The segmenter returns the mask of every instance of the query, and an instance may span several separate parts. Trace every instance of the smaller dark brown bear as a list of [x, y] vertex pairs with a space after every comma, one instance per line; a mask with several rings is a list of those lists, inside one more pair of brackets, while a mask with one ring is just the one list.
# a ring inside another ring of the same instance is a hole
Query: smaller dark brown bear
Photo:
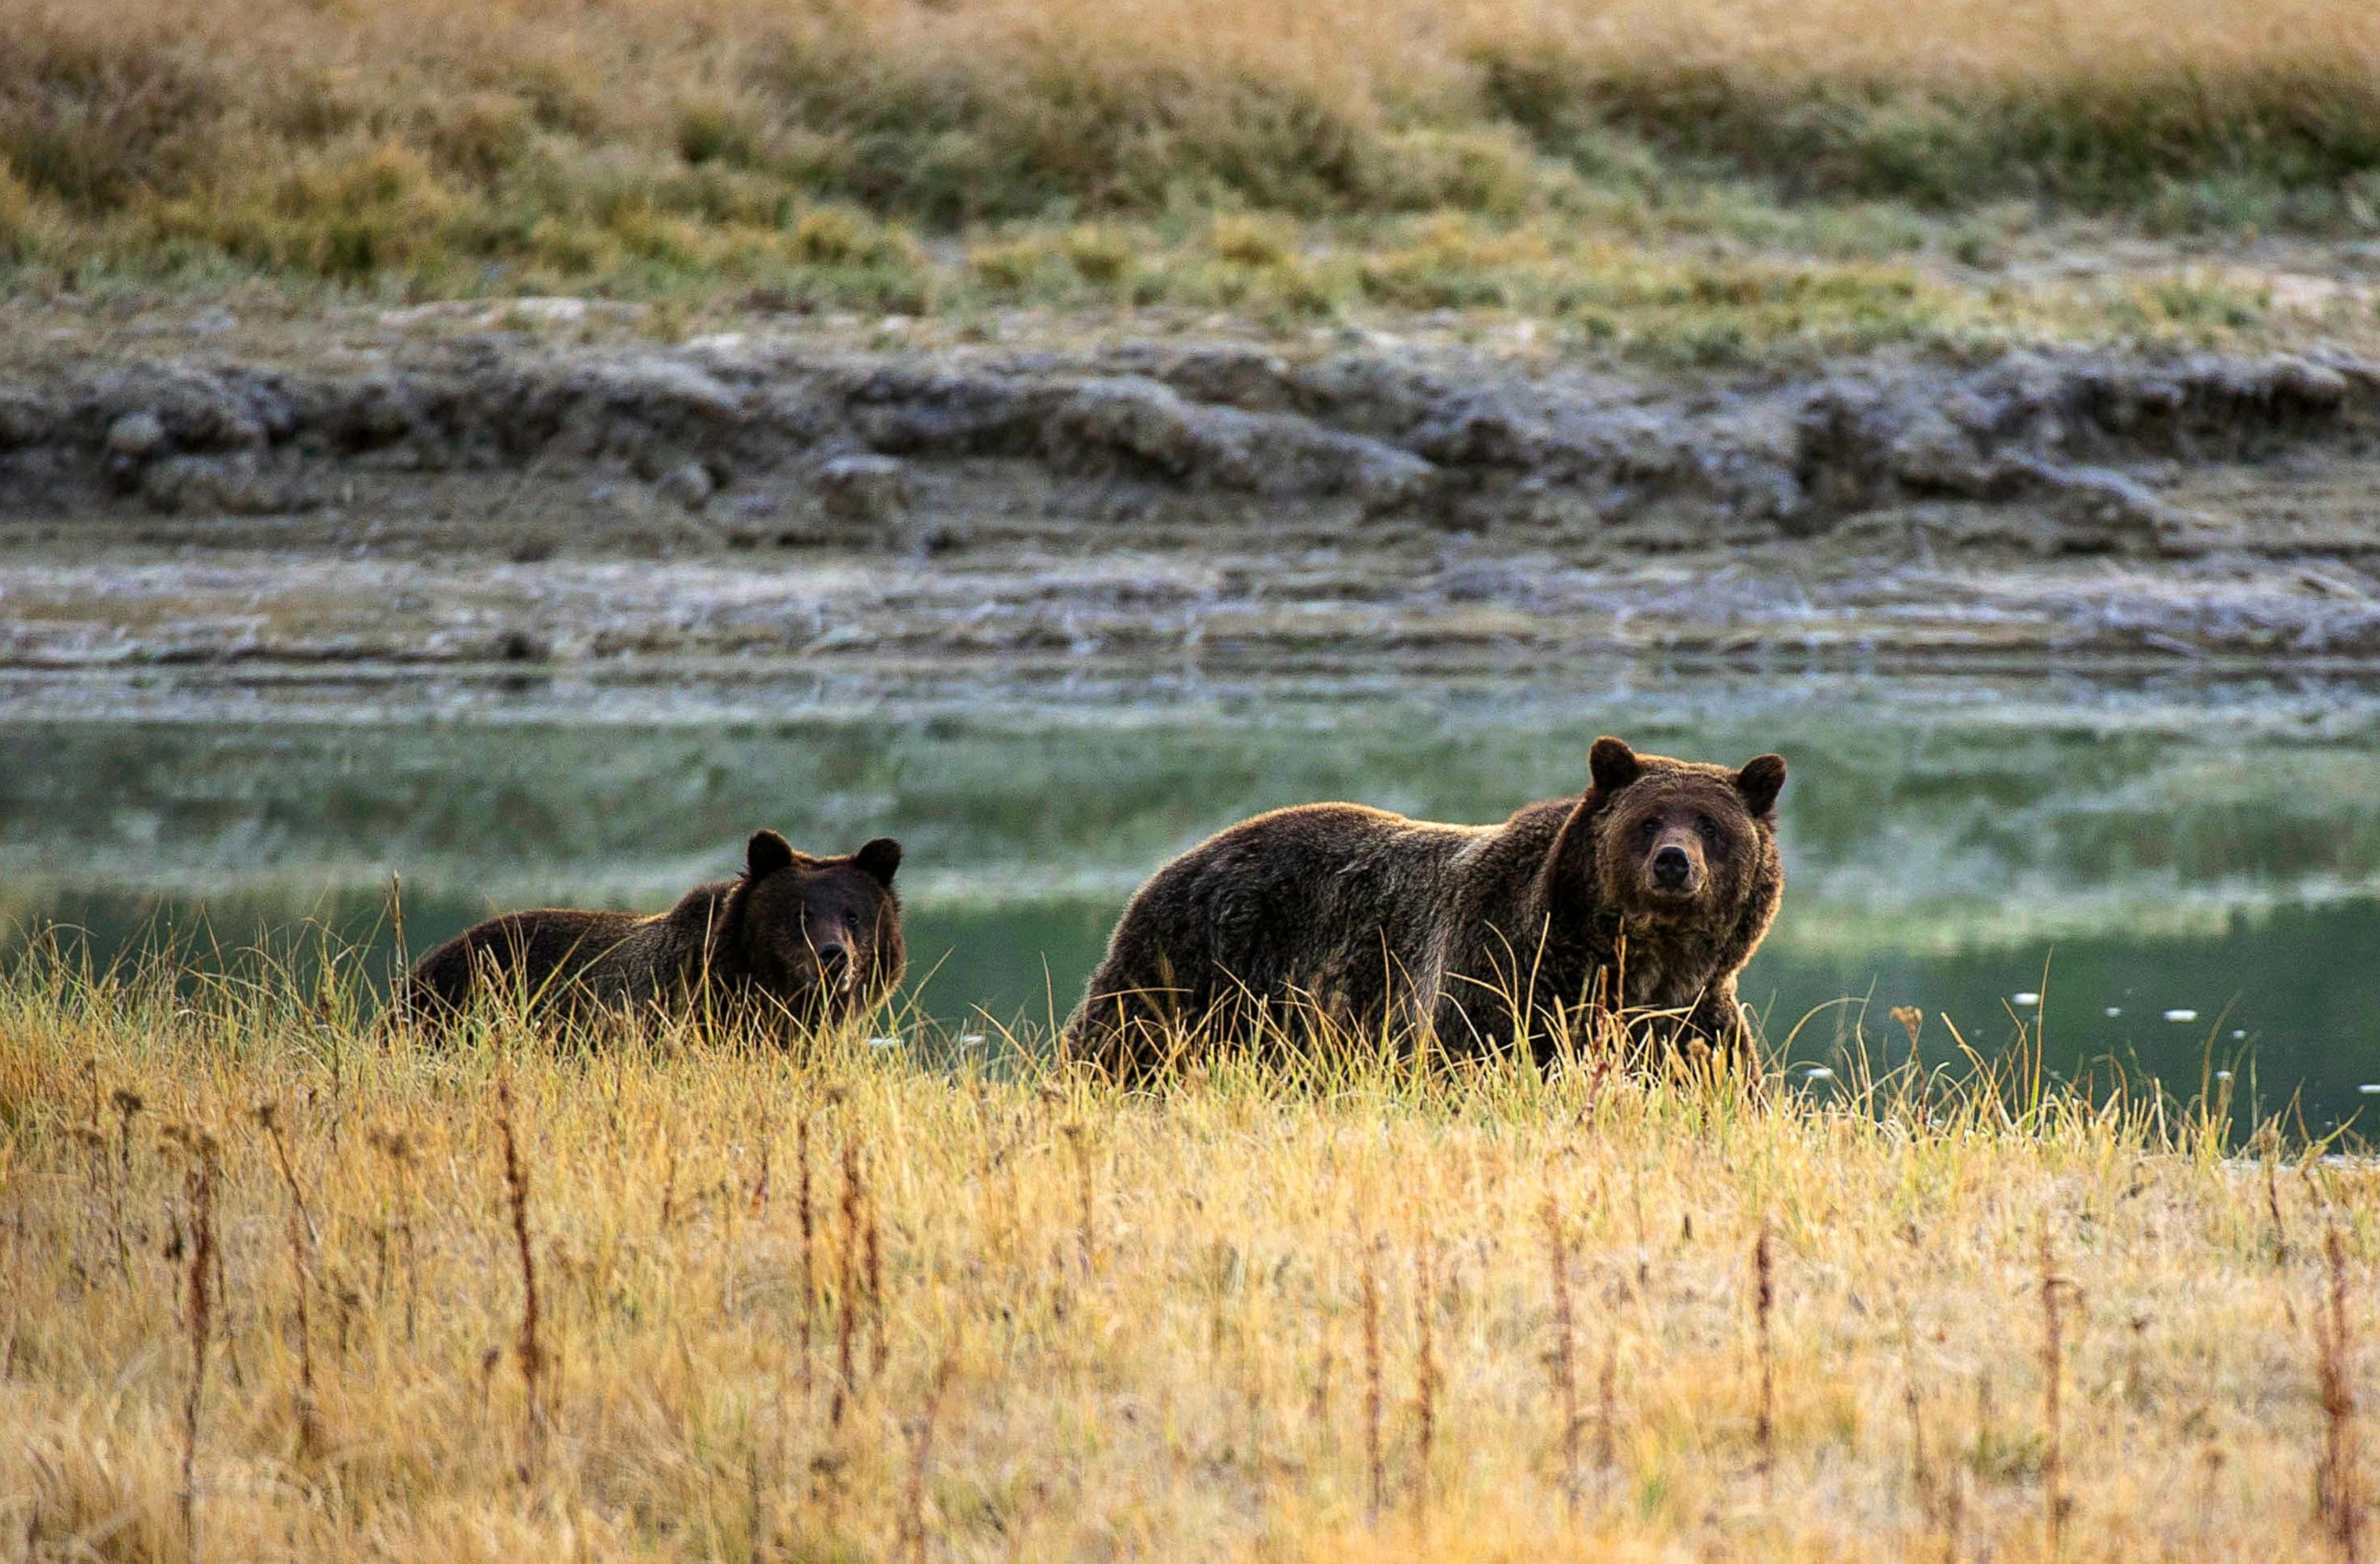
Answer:
[[1232, 826], [1165, 865], [1131, 901], [1061, 1042], [1064, 1055], [1134, 1078], [1189, 1049], [1246, 1043], [1269, 1019], [1292, 1037], [1316, 1019], [1350, 1036], [1409, 1040], [1427, 1032], [1448, 1053], [1475, 1053], [1524, 1041], [1543, 1066], [1565, 1027], [1580, 1036], [1584, 1007], [1666, 1012], [1657, 1028], [1672, 1041], [1699, 1038], [1738, 1058], [1752, 1057], [1752, 1032], [1735, 983], [1774, 919], [1784, 884], [1774, 815], [1786, 762], [1766, 753], [1737, 770], [1634, 752], [1618, 738], [1599, 738], [1589, 753], [1590, 786], [1582, 795], [1525, 806], [1498, 826], [1426, 823], [1353, 804], [1323, 803], [1277, 811]]
[[752, 836], [741, 876], [696, 886], [666, 912], [653, 915], [566, 909], [528, 910], [483, 922], [431, 951], [413, 968], [400, 1010], [436, 1034], [450, 1030], [476, 991], [526, 1005], [533, 1019], [567, 1020], [604, 1012], [647, 1019], [703, 1009], [727, 1020], [810, 1027], [864, 1012], [888, 996], [905, 974], [905, 953], [893, 880], [902, 858], [901, 845], [889, 838], [873, 839], [849, 857], [815, 858], [797, 852], [773, 829]]

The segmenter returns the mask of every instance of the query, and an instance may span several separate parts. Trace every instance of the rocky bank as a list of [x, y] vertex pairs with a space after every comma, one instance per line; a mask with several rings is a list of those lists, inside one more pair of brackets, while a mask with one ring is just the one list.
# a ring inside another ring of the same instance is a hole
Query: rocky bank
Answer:
[[0, 373], [0, 661], [40, 667], [148, 661], [537, 661], [634, 657], [1331, 657], [1421, 651], [1457, 658], [1607, 651], [1917, 662], [2004, 658], [2380, 662], [2379, 364], [2335, 353], [2252, 359], [2036, 351], [1959, 363], [1913, 357], [1849, 362], [1815, 373], [1649, 374], [1461, 346], [1177, 338], [1031, 350], [989, 346], [860, 348], [777, 329], [662, 344], [537, 330], [506, 322], [266, 346], [195, 336], [111, 346], [17, 344]]

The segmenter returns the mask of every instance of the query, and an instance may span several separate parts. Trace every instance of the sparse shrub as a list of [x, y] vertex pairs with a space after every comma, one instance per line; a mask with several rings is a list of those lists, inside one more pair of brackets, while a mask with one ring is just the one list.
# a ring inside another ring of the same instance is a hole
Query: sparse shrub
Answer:
[[748, 112], [741, 104], [713, 96], [698, 99], [679, 106], [675, 140], [676, 153], [687, 164], [698, 166], [718, 162], [736, 167], [751, 167], [759, 162], [765, 138]]
[[850, 264], [866, 259], [868, 244], [867, 220], [846, 210], [836, 208], [818, 208], [803, 213], [792, 228], [791, 250], [795, 259], [812, 264]]
[[1112, 229], [1094, 226], [1071, 228], [1062, 238], [1062, 247], [1069, 263], [1083, 281], [1102, 287], [1111, 287], [1126, 280], [1135, 265], [1135, 250], [1123, 235]]
[[1295, 236], [1293, 229], [1278, 218], [1235, 212], [1217, 217], [1212, 226], [1207, 244], [1220, 260], [1241, 266], [1258, 268], [1282, 265], [1294, 254]]
[[265, 182], [241, 181], [164, 206], [151, 219], [158, 236], [202, 240], [242, 261], [334, 279], [355, 280], [433, 261], [441, 255], [455, 207], [423, 156], [401, 141], [347, 146], [313, 157]]
[[426, 106], [416, 132], [436, 167], [480, 186], [492, 186], [527, 158], [531, 144], [532, 120], [526, 104], [510, 93], [479, 92], [450, 104]]
[[360, 277], [383, 269], [398, 269], [432, 252], [454, 206], [425, 157], [402, 141], [385, 141], [368, 148], [359, 148], [300, 170], [281, 184], [272, 205], [280, 222], [277, 241], [284, 260], [327, 276]]
[[502, 84], [527, 102], [539, 129], [590, 140], [601, 136], [607, 127], [606, 104], [620, 88], [607, 84], [591, 63], [557, 55], [528, 55], [495, 54], [481, 59], [473, 74], [480, 85]]
[[1528, 234], [1499, 236], [1485, 234], [1467, 219], [1449, 214], [1427, 220], [1407, 244], [1378, 250], [1363, 263], [1363, 287], [1368, 297], [1407, 308], [1421, 310], [1488, 306], [1511, 302], [1514, 295], [1512, 272], [1543, 266], [1548, 258], [1542, 243]]
[[914, 238], [896, 227], [878, 223], [860, 213], [844, 207], [813, 207], [795, 219], [789, 239], [793, 258], [807, 264], [825, 266], [912, 265], [920, 258]]
[[366, 112], [363, 86], [358, 73], [351, 68], [293, 63], [286, 70], [261, 86], [254, 110], [261, 127], [296, 143], [320, 145], [346, 137], [357, 130]]
[[1516, 218], [1529, 208], [1537, 189], [1536, 152], [1510, 127], [1497, 126], [1476, 130], [1416, 129], [1394, 135], [1384, 141], [1385, 185], [1380, 204], [1393, 210], [1424, 211], [1448, 209], [1496, 218]]
[[528, 232], [524, 249], [539, 263], [552, 267], [560, 277], [577, 280], [610, 270], [619, 251], [616, 243], [605, 233], [559, 217], [540, 218]]
[[103, 27], [93, 16], [47, 10], [8, 24], [0, 45], [0, 154], [30, 188], [90, 218], [119, 212], [143, 200], [179, 195], [222, 166], [228, 84], [187, 65], [173, 25]]
[[0, 261], [14, 262], [29, 259], [35, 249], [38, 216], [36, 199], [28, 186], [4, 163], [0, 161]]
[[1028, 238], [983, 243], [969, 248], [966, 263], [973, 275], [986, 286], [1000, 292], [1015, 293], [1026, 291], [1051, 267], [1055, 260], [1052, 246], [1040, 238]]

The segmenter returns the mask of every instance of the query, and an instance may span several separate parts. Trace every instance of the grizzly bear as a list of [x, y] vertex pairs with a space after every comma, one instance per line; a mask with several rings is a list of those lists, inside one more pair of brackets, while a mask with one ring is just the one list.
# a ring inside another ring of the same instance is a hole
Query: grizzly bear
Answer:
[[1735, 982], [1773, 921], [1784, 886], [1774, 811], [1787, 771], [1782, 757], [1765, 753], [1737, 770], [1645, 754], [1607, 735], [1592, 745], [1585, 792], [1524, 807], [1499, 826], [1427, 823], [1349, 803], [1318, 803], [1263, 814], [1228, 828], [1166, 864], [1132, 899], [1061, 1041], [1063, 1055], [1131, 1078], [1202, 1047], [1247, 1042], [1272, 1021], [1275, 1038], [1321, 1020], [1342, 1037], [1422, 1039], [1449, 1053], [1477, 1053], [1524, 1043], [1541, 1068], [1587, 1008], [1658, 1012], [1655, 1027], [1669, 1045], [1699, 1039], [1741, 1063], [1756, 1057]]
[[476, 990], [525, 1005], [532, 1019], [571, 1020], [608, 1012], [644, 1020], [698, 1012], [738, 1020], [810, 1027], [867, 1011], [897, 986], [906, 967], [898, 899], [892, 886], [903, 851], [892, 838], [873, 839], [848, 857], [817, 858], [795, 852], [775, 830], [751, 836], [740, 876], [695, 886], [668, 911], [653, 915], [564, 909], [527, 910], [485, 921], [427, 953], [410, 973], [399, 1012], [438, 1033], [452, 1028]]

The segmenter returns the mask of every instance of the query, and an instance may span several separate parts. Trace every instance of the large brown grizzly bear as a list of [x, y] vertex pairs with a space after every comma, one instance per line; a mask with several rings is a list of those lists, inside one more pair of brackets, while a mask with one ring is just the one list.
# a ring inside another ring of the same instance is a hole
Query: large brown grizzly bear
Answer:
[[1733, 1056], [1750, 1057], [1752, 1038], [1735, 981], [1771, 923], [1784, 886], [1774, 820], [1786, 762], [1766, 753], [1737, 770], [1637, 753], [1615, 737], [1593, 744], [1585, 794], [1528, 805], [1497, 826], [1442, 825], [1342, 802], [1282, 809], [1230, 827], [1167, 864], [1133, 898], [1062, 1038], [1062, 1053], [1127, 1077], [1143, 1073], [1186, 1048], [1246, 1042], [1268, 1014], [1292, 1035], [1318, 1016], [1354, 1037], [1432, 1035], [1439, 1049], [1469, 1054], [1525, 1041], [1541, 1066], [1585, 1005], [1671, 1012], [1667, 1033], [1701, 1038]]
[[698, 1009], [738, 1020], [811, 1026], [865, 1011], [892, 992], [905, 973], [905, 953], [893, 880], [903, 850], [890, 838], [873, 839], [849, 857], [816, 858], [796, 852], [772, 829], [750, 837], [742, 875], [697, 886], [665, 912], [653, 915], [564, 909], [527, 910], [485, 921], [427, 953], [409, 976], [401, 1011], [435, 1032], [450, 1029], [477, 989], [505, 1001], [525, 1001], [533, 1018], [571, 1020], [600, 1011], [651, 1018]]

